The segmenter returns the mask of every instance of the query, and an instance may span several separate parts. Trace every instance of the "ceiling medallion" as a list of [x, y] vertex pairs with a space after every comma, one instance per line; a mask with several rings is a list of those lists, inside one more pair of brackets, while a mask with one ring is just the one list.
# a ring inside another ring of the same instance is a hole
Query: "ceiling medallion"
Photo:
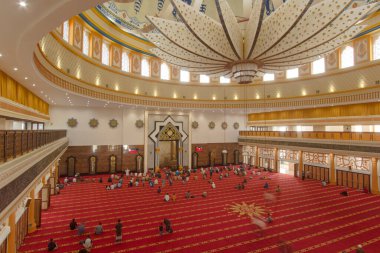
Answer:
[[221, 124], [221, 128], [224, 130], [227, 129], [228, 125], [226, 122], [224, 122]]
[[109, 126], [112, 128], [116, 128], [118, 125], [118, 121], [115, 119], [111, 119], [109, 122]]
[[239, 123], [237, 122], [236, 121], [233, 125], [233, 126], [235, 130], [239, 129]]
[[68, 118], [67, 125], [72, 128], [76, 127], [78, 123], [77, 119], [74, 118], [70, 118], [69, 120]]
[[210, 121], [208, 125], [210, 129], [214, 129], [215, 128], [215, 124], [212, 120], [211, 123]]
[[97, 119], [94, 118], [89, 121], [89, 125], [91, 128], [95, 128], [98, 127], [99, 123]]
[[219, 20], [214, 19], [199, 11], [199, 9], [187, 4], [180, 0], [170, 0], [177, 14], [178, 21], [148, 15], [147, 18], [156, 29], [143, 35], [157, 47], [150, 50], [166, 62], [196, 74], [205, 74], [211, 77], [225, 76], [234, 78], [241, 84], [251, 83], [254, 77], [269, 73], [295, 68], [313, 61], [331, 52], [361, 32], [364, 26], [357, 25], [360, 20], [373, 10], [380, 5], [378, 2], [366, 3], [353, 8], [351, 0], [323, 0], [319, 1], [307, 0], [288, 0], [267, 16], [265, 12], [265, 5], [267, 1], [257, 0], [253, 1], [252, 11], [244, 27], [240, 24], [226, 0], [215, 0]]

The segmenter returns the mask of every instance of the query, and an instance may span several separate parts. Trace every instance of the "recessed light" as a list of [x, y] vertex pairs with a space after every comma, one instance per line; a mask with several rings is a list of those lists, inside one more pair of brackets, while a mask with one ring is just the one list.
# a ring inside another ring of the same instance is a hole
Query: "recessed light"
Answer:
[[12, 69], [15, 71], [18, 71], [18, 68], [16, 67]]
[[23, 78], [26, 80], [28, 80], [28, 77]]
[[0, 52], [0, 57], [2, 57], [3, 56]]
[[27, 5], [26, 1], [20, 1], [19, 4], [20, 6], [25, 8]]
[[41, 94], [43, 94], [43, 91], [41, 91]]
[[37, 85], [33, 84], [31, 85], [34, 87]]

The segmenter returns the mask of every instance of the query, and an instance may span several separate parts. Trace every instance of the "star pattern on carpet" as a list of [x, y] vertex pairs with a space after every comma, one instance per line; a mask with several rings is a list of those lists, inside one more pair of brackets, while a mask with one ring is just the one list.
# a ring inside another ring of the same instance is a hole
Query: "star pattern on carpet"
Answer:
[[254, 203], [250, 204], [245, 203], [247, 202], [242, 202], [241, 204], [235, 203], [231, 205], [227, 208], [230, 212], [235, 213], [237, 213], [239, 217], [244, 216], [248, 216], [249, 218], [253, 218], [254, 216], [258, 217], [262, 216], [267, 212], [264, 207], [259, 206]]

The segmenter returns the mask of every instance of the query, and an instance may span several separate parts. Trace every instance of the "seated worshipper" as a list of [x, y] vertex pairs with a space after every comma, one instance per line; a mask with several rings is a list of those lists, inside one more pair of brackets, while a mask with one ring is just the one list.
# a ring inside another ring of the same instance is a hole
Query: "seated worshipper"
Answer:
[[60, 188], [58, 184], [57, 184], [55, 188], [56, 195], [57, 194], [61, 193], [60, 192]]
[[215, 189], [216, 187], [215, 183], [213, 181], [211, 185], [212, 189]]
[[159, 185], [157, 192], [159, 195], [161, 192], [162, 191], [160, 186]]
[[220, 173], [219, 178], [219, 180], [222, 180], [223, 178], [223, 173]]
[[129, 175], [130, 170], [127, 168], [125, 171], [126, 176], [128, 177]]
[[277, 193], [281, 192], [280, 186], [278, 185], [277, 184], [276, 192], [279, 192]]
[[241, 189], [244, 190], [245, 188], [245, 184], [243, 182], [241, 185]]
[[122, 186], [122, 185], [119, 181], [116, 186], [116, 188], [121, 188]]
[[361, 244], [360, 243], [357, 247], [356, 251], [354, 252], [359, 253], [365, 253], [365, 251], [363, 249]]
[[173, 229], [172, 229], [170, 220], [166, 218], [165, 217], [164, 222], [166, 228], [166, 232], [171, 233], [173, 233]]
[[102, 234], [103, 233], [103, 229], [102, 224], [100, 221], [99, 223], [95, 228], [95, 234], [98, 235]]
[[70, 228], [70, 230], [75, 230], [77, 227], [77, 223], [75, 219], [75, 218], [71, 220], [73, 221], [71, 221], [69, 226]]
[[167, 192], [164, 196], [164, 201], [169, 202], [170, 201], [170, 197], [168, 193]]
[[109, 185], [107, 185], [106, 188], [106, 190], [111, 190], [111, 186]]
[[205, 198], [207, 197], [207, 192], [206, 191], [202, 193], [202, 197]]
[[229, 173], [227, 171], [224, 176], [226, 177], [224, 178], [228, 178], [229, 177]]
[[150, 187], [154, 187], [154, 183], [153, 180], [150, 180], [149, 183]]
[[111, 190], [113, 190], [118, 186], [115, 184], [113, 184], [110, 186]]
[[163, 224], [164, 223], [160, 223], [159, 228], [159, 232], [162, 237], [164, 231]]
[[72, 181], [74, 183], [78, 182], [77, 181], [77, 178], [73, 178]]
[[272, 223], [273, 221], [273, 219], [270, 212], [268, 212], [267, 217], [266, 219], [267, 223]]
[[56, 243], [57, 242], [53, 242], [55, 241], [51, 238], [48, 244], [48, 251], [53, 251], [57, 249], [58, 249], [58, 247]]
[[87, 237], [82, 244], [85, 249], [89, 252], [90, 252], [93, 245], [92, 246], [92, 241], [89, 235]]
[[345, 196], [349, 196], [348, 190], [347, 187], [344, 191], [340, 192], [340, 195]]
[[269, 185], [268, 182], [265, 182], [264, 187], [264, 189], [269, 189]]
[[103, 181], [102, 177], [100, 177], [98, 182], [101, 183], [103, 183]]
[[157, 185], [158, 185], [158, 179], [157, 178], [154, 180], [154, 184]]
[[113, 174], [110, 175], [111, 179], [114, 179], [115, 175]]
[[243, 189], [241, 188], [241, 184], [239, 183], [235, 188], [239, 190]]
[[112, 182], [112, 177], [110, 176], [107, 181], [110, 183]]
[[188, 199], [192, 198], [193, 197], [190, 192], [189, 189], [185, 194], [185, 198]]
[[64, 182], [64, 184], [67, 184], [69, 181], [68, 177], [65, 177]]
[[324, 188], [325, 187], [327, 186], [327, 182], [326, 181], [322, 181], [321, 184]]
[[174, 192], [171, 197], [173, 202], [176, 202], [176, 194]]
[[81, 223], [78, 227], [78, 234], [79, 236], [84, 234], [85, 232], [85, 227], [84, 223]]
[[139, 180], [137, 180], [136, 180], [135, 185], [137, 188], [139, 184]]

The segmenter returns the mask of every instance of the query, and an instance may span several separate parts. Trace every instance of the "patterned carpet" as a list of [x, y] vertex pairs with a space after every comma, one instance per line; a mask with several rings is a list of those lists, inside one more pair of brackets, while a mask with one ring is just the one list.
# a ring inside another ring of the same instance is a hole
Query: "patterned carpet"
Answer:
[[[235, 252], [280, 252], [278, 248], [279, 240], [284, 240], [293, 247], [294, 252], [321, 252], [325, 253], [346, 251], [353, 252], [357, 244], [362, 244], [366, 253], [378, 253], [380, 248], [380, 197], [351, 190], [348, 197], [338, 195], [344, 188], [336, 186], [322, 187], [318, 181], [303, 181], [287, 175], [277, 174], [270, 175], [270, 180], [262, 180], [256, 175], [251, 179], [247, 176], [248, 183], [244, 191], [233, 188], [245, 178], [233, 175], [220, 181], [217, 174], [212, 175], [217, 187], [212, 190], [209, 183], [198, 174], [198, 180], [194, 180], [194, 173], [190, 180], [187, 184], [175, 180], [173, 186], [169, 186], [167, 181], [161, 194], [157, 194], [157, 185], [152, 189], [149, 185], [127, 188], [125, 176], [123, 188], [109, 191], [105, 189], [107, 176], [103, 174], [104, 183], [92, 182], [71, 184], [63, 189], [60, 194], [52, 197], [50, 209], [42, 214], [42, 226], [35, 232], [27, 236], [19, 252], [46, 252], [49, 238], [54, 238], [60, 248], [56, 252], [77, 252], [81, 247], [78, 242], [85, 239], [87, 234], [91, 235], [95, 246], [91, 252], [166, 252]], [[248, 216], [262, 209], [270, 209], [274, 220], [261, 235]], [[172, 221], [174, 233], [160, 236], [158, 232], [158, 225], [166, 217]], [[87, 233], [81, 237], [74, 231], [69, 230], [69, 224], [72, 218], [76, 218], [79, 223], [85, 223]], [[120, 217], [123, 224], [123, 243], [114, 244], [115, 236], [114, 226]], [[163, 201], [164, 192], [176, 193], [177, 201], [168, 203]], [[94, 227], [101, 221], [106, 232], [101, 235], [94, 235]], [[270, 192], [277, 197], [277, 201], [264, 201], [264, 192]], [[196, 198], [185, 199], [185, 193], [188, 189]], [[262, 188], [265, 181], [269, 182], [270, 188], [266, 191]], [[203, 191], [208, 191], [208, 198], [200, 197]], [[274, 192], [277, 184], [282, 188], [280, 193]]]

